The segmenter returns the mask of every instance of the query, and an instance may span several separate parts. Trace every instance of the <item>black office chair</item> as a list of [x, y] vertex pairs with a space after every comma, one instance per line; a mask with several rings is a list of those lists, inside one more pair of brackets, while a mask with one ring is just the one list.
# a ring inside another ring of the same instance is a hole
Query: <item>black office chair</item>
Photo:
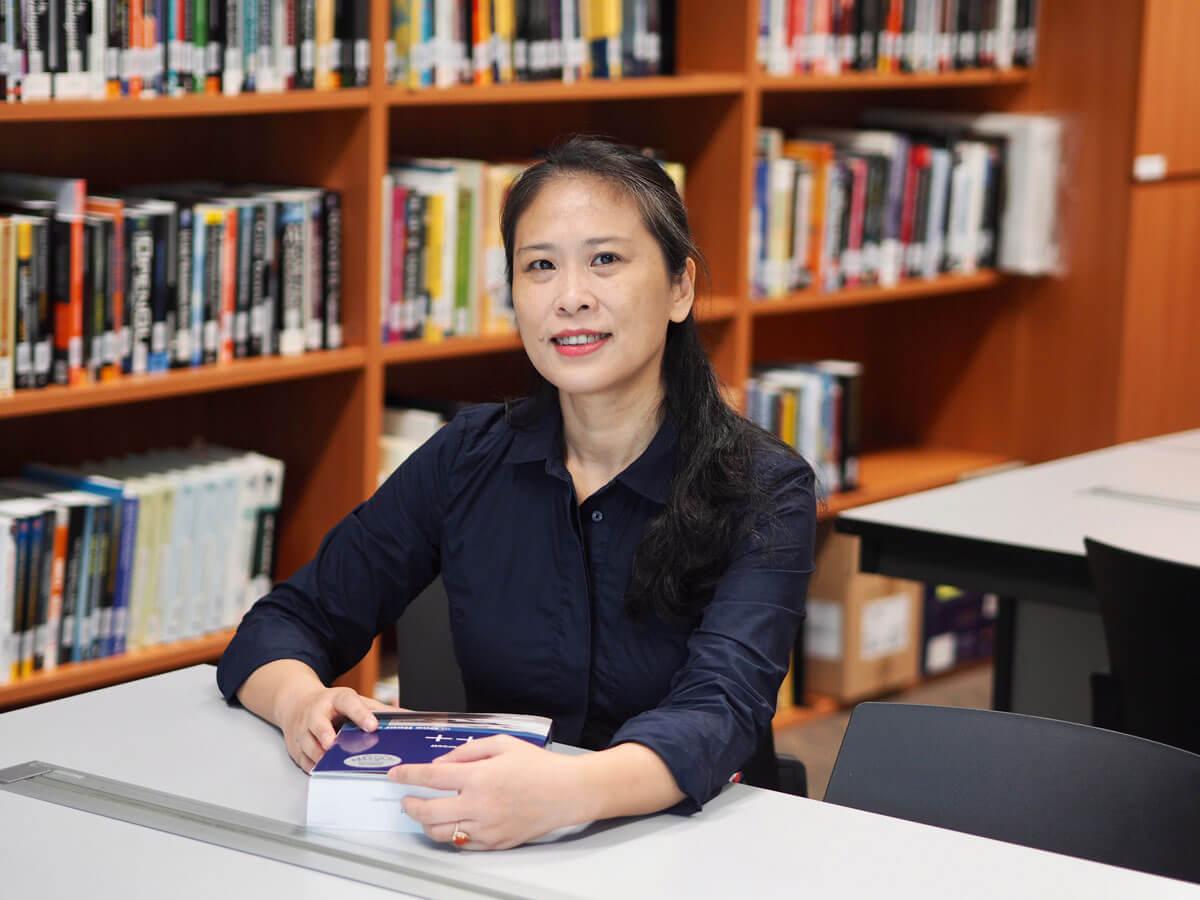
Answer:
[[1088, 562], [1101, 613], [1112, 674], [1092, 675], [1093, 723], [1200, 753], [1200, 654], [1197, 650], [1197, 637], [1200, 633], [1200, 568], [1150, 557], [1085, 538]]
[[[467, 710], [466, 692], [452, 644], [447, 598], [442, 580], [438, 578], [410, 604], [396, 626], [400, 705], [412, 709], [450, 711]], [[793, 757], [776, 754], [772, 732], [768, 731], [767, 735], [743, 770], [742, 783], [807, 797], [806, 769], [801, 761]]]
[[1200, 825], [1200, 755], [1132, 736], [1074, 723], [996, 711], [887, 703], [862, 703], [853, 712], [824, 798], [828, 802], [940, 827], [1170, 877], [1200, 882], [1200, 858], [1196, 843]]

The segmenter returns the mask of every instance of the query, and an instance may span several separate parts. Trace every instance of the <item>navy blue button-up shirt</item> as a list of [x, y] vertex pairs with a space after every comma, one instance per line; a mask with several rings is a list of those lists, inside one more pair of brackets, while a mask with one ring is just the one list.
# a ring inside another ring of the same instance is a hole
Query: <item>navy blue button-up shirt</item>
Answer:
[[759, 535], [738, 546], [700, 621], [694, 626], [663, 622], [652, 614], [632, 623], [623, 605], [634, 556], [645, 526], [668, 500], [676, 446], [676, 431], [667, 420], [638, 460], [580, 505], [564, 462], [560, 414], [556, 408], [523, 428], [509, 422], [500, 404], [482, 404], [462, 411], [398, 468], [374, 495], [332, 528], [312, 561], [253, 605], [221, 660], [217, 681], [231, 703], [244, 680], [259, 666], [282, 657], [303, 660], [328, 684], [364, 656], [371, 643], [440, 572], [449, 598], [454, 645], [472, 710], [537, 713], [553, 718], [555, 740], [597, 749], [632, 740], [659, 753], [695, 811], [749, 760], [769, 726], [803, 609], [811, 567], [816, 516], [812, 471], [805, 462], [783, 451], [760, 454], [759, 465], [769, 487], [770, 509], [755, 511]]

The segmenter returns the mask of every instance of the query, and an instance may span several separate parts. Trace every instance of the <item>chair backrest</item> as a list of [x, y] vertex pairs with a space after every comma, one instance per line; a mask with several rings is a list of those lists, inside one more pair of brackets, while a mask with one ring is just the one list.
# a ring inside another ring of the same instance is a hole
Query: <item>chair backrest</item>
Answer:
[[438, 577], [410, 603], [396, 625], [400, 706], [420, 710], [459, 712], [468, 710], [465, 688], [453, 645], [449, 617], [448, 599], [442, 579]]
[[1119, 709], [1122, 731], [1200, 753], [1200, 568], [1142, 555], [1085, 537], [1088, 562], [1102, 618]]
[[1200, 756], [1148, 740], [1079, 724], [997, 711], [885, 703], [863, 703], [854, 710], [825, 795], [828, 802], [995, 839], [1200, 883]]

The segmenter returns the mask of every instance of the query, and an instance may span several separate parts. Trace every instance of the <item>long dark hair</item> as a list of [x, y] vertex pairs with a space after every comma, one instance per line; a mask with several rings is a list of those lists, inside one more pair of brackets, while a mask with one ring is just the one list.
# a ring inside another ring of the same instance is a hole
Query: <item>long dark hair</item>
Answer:
[[[736, 543], [753, 532], [753, 520], [746, 511], [763, 509], [764, 490], [753, 463], [754, 451], [767, 446], [787, 447], [730, 409], [721, 394], [716, 374], [702, 346], [693, 313], [682, 322], [668, 322], [663, 362], [664, 410], [679, 435], [670, 496], [665, 508], [648, 522], [636, 553], [626, 597], [626, 610], [636, 622], [651, 610], [667, 622], [695, 622], [708, 604]], [[685, 207], [670, 177], [657, 162], [629, 147], [596, 138], [574, 137], [554, 147], [541, 162], [528, 168], [513, 184], [503, 206], [501, 221], [508, 285], [512, 286], [515, 230], [522, 215], [549, 181], [563, 175], [586, 175], [601, 179], [625, 192], [637, 203], [645, 224], [661, 248], [671, 279], [683, 276], [689, 256], [705, 268], [703, 258], [691, 234]], [[534, 370], [535, 403], [525, 408], [538, 416], [557, 391]], [[509, 404], [512, 421], [515, 405]]]

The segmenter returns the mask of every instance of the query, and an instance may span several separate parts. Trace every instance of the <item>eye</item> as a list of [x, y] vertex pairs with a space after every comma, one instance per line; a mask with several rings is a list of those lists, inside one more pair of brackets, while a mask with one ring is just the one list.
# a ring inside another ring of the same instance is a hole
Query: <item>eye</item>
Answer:
[[617, 254], [610, 252], [603, 252], [598, 254], [594, 257], [593, 262], [602, 265], [613, 263], [619, 260]]
[[553, 269], [553, 264], [548, 260], [543, 258], [533, 260], [527, 265], [526, 269], [530, 271], [548, 271]]

